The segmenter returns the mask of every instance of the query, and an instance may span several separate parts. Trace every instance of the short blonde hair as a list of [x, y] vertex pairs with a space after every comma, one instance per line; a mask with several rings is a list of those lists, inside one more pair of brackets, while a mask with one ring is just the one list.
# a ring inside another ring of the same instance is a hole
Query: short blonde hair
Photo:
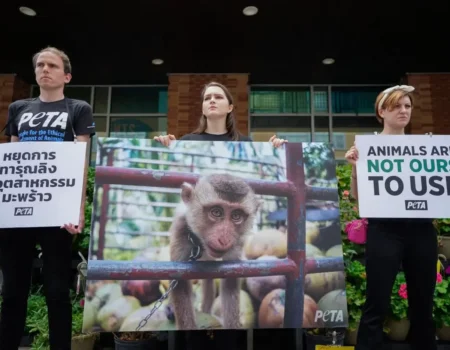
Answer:
[[390, 111], [393, 110], [398, 103], [403, 97], [408, 96], [411, 102], [411, 107], [415, 106], [414, 105], [414, 101], [412, 93], [401, 90], [395, 90], [389, 94], [386, 98], [381, 106], [378, 105], [386, 93], [382, 92], [377, 96], [375, 103], [375, 111], [377, 120], [383, 125], [383, 119], [379, 113], [379, 109], [386, 109]]
[[62, 59], [65, 74], [68, 74], [72, 72], [71, 64], [69, 58], [65, 52], [54, 47], [50, 47], [45, 48], [38, 52], [34, 54], [32, 60], [34, 69], [35, 67], [36, 69], [37, 60], [40, 54], [46, 52], [50, 52], [58, 56]]

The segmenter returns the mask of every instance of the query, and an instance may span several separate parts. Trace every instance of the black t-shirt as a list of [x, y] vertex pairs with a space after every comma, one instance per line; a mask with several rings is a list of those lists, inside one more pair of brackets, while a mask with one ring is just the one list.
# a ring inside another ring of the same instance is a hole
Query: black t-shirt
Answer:
[[80, 100], [65, 98], [61, 100], [52, 102], [43, 102], [38, 98], [14, 101], [9, 107], [8, 116], [8, 125], [6, 131], [6, 136], [17, 136], [20, 142], [25, 141], [74, 141], [74, 130], [76, 135], [95, 135], [95, 125], [91, 107], [87, 102]]
[[[197, 134], [187, 134], [180, 138], [180, 140], [201, 141], [232, 141], [230, 135], [226, 134], [228, 133], [222, 134], [211, 134], [204, 132], [203, 133]], [[252, 140], [250, 137], [239, 134], [239, 141], [252, 142]]]

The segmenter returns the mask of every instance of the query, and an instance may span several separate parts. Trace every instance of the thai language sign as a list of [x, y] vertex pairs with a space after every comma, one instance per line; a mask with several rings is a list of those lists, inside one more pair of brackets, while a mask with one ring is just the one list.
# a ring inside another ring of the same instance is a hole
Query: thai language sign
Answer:
[[450, 136], [446, 135], [365, 135], [356, 137], [356, 147], [359, 153], [359, 159], [357, 163], [359, 210], [361, 217], [422, 218], [448, 218], [450, 214], [449, 210], [450, 202]]
[[86, 142], [15, 142], [0, 145], [0, 228], [31, 227], [43, 227], [60, 226], [66, 223], [78, 224], [82, 195], [86, 148]]

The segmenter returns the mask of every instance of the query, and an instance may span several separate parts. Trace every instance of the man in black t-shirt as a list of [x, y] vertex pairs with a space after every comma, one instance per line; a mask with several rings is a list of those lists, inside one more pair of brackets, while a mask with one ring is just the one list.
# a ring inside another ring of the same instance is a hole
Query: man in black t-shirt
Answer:
[[36, 244], [40, 244], [42, 250], [44, 289], [48, 310], [50, 350], [67, 350], [71, 348], [72, 314], [70, 295], [71, 282], [72, 234], [81, 233], [84, 228], [85, 190], [91, 136], [95, 134], [95, 126], [90, 105], [83, 101], [65, 98], [64, 93], [64, 86], [71, 81], [71, 65], [69, 59], [65, 53], [55, 48], [49, 47], [37, 53], [33, 58], [37, 83], [40, 87], [40, 97], [33, 99], [20, 100], [10, 104], [6, 134], [11, 137], [11, 142], [38, 141], [76, 141], [87, 143], [85, 173], [79, 223], [61, 223], [60, 227], [17, 228], [0, 230], [0, 264], [3, 274], [3, 283], [0, 325], [0, 350], [18, 350], [25, 324], [33, 258]]
[[44, 102], [39, 98], [27, 100], [20, 100], [11, 104], [9, 108], [9, 113], [8, 130], [13, 142], [17, 140], [18, 142], [27, 141], [73, 141], [76, 135], [77, 140], [88, 141], [90, 136], [94, 133], [95, 127], [92, 114], [92, 110], [89, 104], [84, 101], [65, 98], [55, 101]]

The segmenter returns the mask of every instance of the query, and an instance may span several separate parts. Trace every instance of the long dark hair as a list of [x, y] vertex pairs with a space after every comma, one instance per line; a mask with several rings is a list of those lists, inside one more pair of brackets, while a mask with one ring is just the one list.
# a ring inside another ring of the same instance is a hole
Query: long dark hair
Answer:
[[[240, 135], [236, 127], [236, 123], [234, 113], [234, 107], [233, 110], [227, 114], [226, 119], [226, 127], [227, 133], [233, 141], [238, 141], [240, 136]], [[202, 103], [203, 103], [204, 97], [206, 91], [209, 87], [214, 86], [221, 88], [224, 92], [227, 99], [230, 105], [234, 105], [232, 96], [228, 89], [223, 85], [219, 83], [215, 82], [211, 82], [206, 85], [202, 91], [201, 96]], [[198, 127], [191, 133], [198, 134], [205, 132], [207, 125], [207, 118], [203, 113], [200, 118]]]

